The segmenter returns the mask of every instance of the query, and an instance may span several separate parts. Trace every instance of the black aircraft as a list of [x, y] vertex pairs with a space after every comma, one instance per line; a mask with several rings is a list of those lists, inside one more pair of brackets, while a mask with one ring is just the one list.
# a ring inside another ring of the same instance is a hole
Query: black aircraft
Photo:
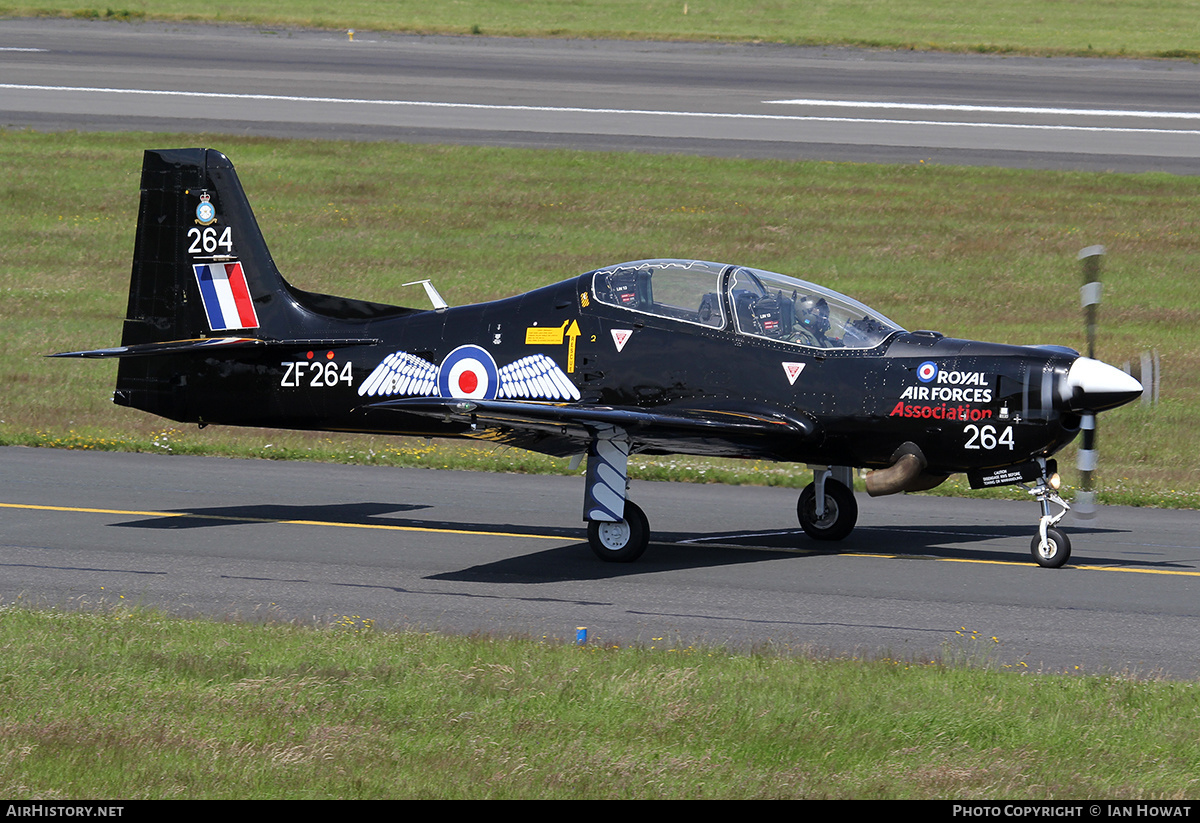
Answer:
[[1063, 347], [998, 345], [906, 330], [857, 300], [796, 278], [749, 267], [679, 259], [646, 260], [607, 266], [512, 298], [452, 308], [424, 281], [433, 309], [401, 307], [301, 291], [284, 280], [274, 264], [231, 162], [215, 149], [146, 151], [128, 307], [120, 347], [58, 355], [120, 358], [114, 402], [182, 422], [482, 439], [558, 456], [587, 456], [583, 514], [592, 548], [605, 561], [635, 561], [650, 539], [646, 515], [627, 496], [629, 455], [674, 453], [766, 459], [807, 464], [815, 479], [799, 494], [798, 517], [805, 533], [821, 541], [848, 536], [857, 520], [852, 467], [870, 468], [864, 483], [871, 496], [928, 489], [963, 471], [975, 487], [1025, 483], [1042, 508], [1031, 554], [1040, 566], [1059, 567], [1070, 557], [1069, 539], [1055, 527], [1069, 507], [1059, 495], [1054, 454], [1077, 435], [1083, 416], [1122, 405], [1141, 395], [1142, 385], [1124, 372]]

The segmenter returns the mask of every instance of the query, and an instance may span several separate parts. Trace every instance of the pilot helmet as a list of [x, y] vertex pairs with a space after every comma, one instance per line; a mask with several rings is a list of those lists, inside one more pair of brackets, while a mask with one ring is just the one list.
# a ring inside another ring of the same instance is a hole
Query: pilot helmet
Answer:
[[830, 328], [828, 304], [824, 298], [815, 298], [811, 296], [807, 296], [798, 301], [796, 309], [801, 324], [807, 329], [816, 333], [823, 333]]

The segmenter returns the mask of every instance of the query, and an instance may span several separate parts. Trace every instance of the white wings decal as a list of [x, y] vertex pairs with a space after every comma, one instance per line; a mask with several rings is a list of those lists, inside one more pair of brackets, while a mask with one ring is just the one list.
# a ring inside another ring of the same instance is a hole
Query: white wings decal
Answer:
[[483, 350], [473, 347], [463, 347], [447, 356], [440, 367], [408, 352], [398, 351], [385, 358], [358, 387], [358, 395], [374, 397], [397, 396], [437, 396], [571, 401], [580, 399], [580, 393], [570, 379], [551, 358], [544, 354], [530, 355], [492, 372], [491, 358]]
[[580, 396], [578, 390], [552, 359], [543, 354], [536, 354], [521, 359], [499, 370], [500, 386], [497, 396], [506, 398], [564, 400], [579, 400]]
[[390, 355], [376, 367], [358, 389], [359, 396], [389, 396], [398, 395], [437, 396], [438, 367], [428, 361], [403, 351], [399, 351]]

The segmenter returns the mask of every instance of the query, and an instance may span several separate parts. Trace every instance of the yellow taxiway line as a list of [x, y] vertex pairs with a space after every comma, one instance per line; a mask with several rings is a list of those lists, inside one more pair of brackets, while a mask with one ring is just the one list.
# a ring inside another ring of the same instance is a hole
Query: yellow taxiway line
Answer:
[[[329, 527], [384, 530], [479, 536], [493, 536], [578, 542], [577, 538], [566, 536], [476, 530], [421, 526], [409, 526], [296, 519], [257, 518], [242, 516], [215, 515], [190, 512], [168, 512], [6, 503], [0, 502], [0, 508], [129, 516], [173, 518], [188, 517], [244, 523], [273, 523]], [[991, 560], [964, 558], [941, 558], [922, 555], [898, 555], [881, 552], [836, 552], [837, 556], [882, 559], [927, 559], [939, 562], [966, 563], [1013, 566], [1012, 560]], [[1068, 564], [1067, 568], [1073, 569], [1160, 575], [1200, 577], [1200, 570], [1180, 570]], [[793, 550], [776, 548], [765, 549], [731, 543], [700, 543], [695, 544], [717, 547], [790, 552], [812, 554], [820, 552], [802, 549]]]
[[255, 523], [277, 523], [289, 525], [301, 525], [417, 532], [540, 539], [579, 542], [574, 538], [563, 536], [433, 527], [408, 526], [294, 519], [262, 518], [205, 514], [193, 512], [170, 512], [129, 510], [25, 504], [0, 503], [0, 508], [24, 509], [29, 510], [167, 518], [186, 517], [234, 522]]

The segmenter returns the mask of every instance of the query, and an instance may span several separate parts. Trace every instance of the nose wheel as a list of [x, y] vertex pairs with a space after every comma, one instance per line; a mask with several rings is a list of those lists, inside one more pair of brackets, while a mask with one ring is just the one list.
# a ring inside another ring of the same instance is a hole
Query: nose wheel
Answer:
[[1031, 542], [1031, 552], [1034, 559], [1040, 566], [1051, 568], [1058, 568], [1062, 566], [1069, 560], [1071, 549], [1070, 542], [1066, 534], [1054, 528], [1047, 528], [1044, 539], [1040, 534], [1034, 536]]
[[[1071, 545], [1067, 536], [1055, 527], [1070, 508], [1057, 492], [1058, 477], [1055, 462], [1038, 459], [1042, 470], [1035, 487], [1029, 490], [1040, 505], [1041, 511], [1037, 533], [1031, 541], [1031, 553], [1035, 562], [1044, 568], [1060, 568], [1068, 562], [1071, 552]], [[1051, 502], [1061, 508], [1056, 514], [1051, 514], [1050, 509]]]

